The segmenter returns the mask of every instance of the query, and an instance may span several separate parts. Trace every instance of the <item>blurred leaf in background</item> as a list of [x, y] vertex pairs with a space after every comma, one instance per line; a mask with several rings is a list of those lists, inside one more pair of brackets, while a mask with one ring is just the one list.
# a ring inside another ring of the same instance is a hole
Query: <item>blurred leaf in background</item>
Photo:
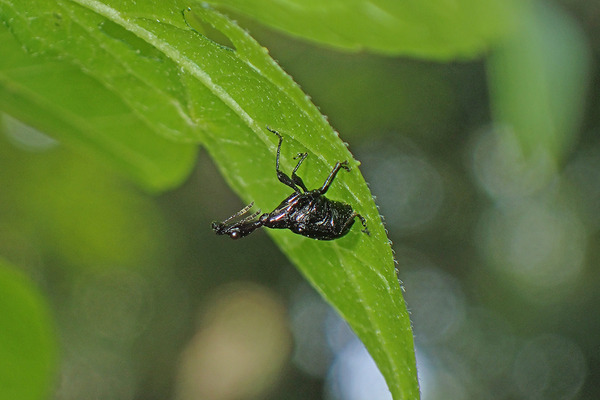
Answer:
[[516, 140], [523, 158], [511, 173], [522, 176], [527, 174], [517, 168], [537, 170], [538, 174], [527, 185], [543, 185], [559, 165], [563, 163], [577, 138], [577, 130], [582, 121], [584, 99], [587, 93], [590, 58], [588, 42], [581, 29], [570, 17], [550, 3], [532, 2], [519, 16], [517, 27], [513, 33], [505, 38], [491, 54], [487, 61], [492, 109], [500, 141], [510, 141], [512, 135]]
[[58, 139], [71, 145], [79, 151], [103, 159], [125, 173], [130, 174], [148, 189], [160, 189], [173, 186], [184, 178], [192, 167], [195, 152], [192, 146], [172, 142], [158, 136], [147, 126], [114, 94], [79, 68], [63, 61], [28, 55], [3, 23], [0, 27], [3, 55], [0, 61], [0, 105], [4, 111], [25, 122], [46, 132], [50, 132]]
[[230, 1], [225, 0], [211, 0], [210, 3], [256, 19], [267, 25], [292, 35], [347, 51], [367, 50], [390, 55], [407, 55], [420, 58], [444, 60], [477, 56], [510, 30], [518, 2], [511, 1], [481, 0], [464, 0], [452, 2], [437, 0], [418, 2], [386, 0], [344, 0], [310, 1], [296, 0], [281, 2], [269, 2], [261, 0]]
[[57, 341], [54, 323], [46, 300], [32, 282], [12, 265], [0, 259], [0, 296], [2, 300], [0, 304], [0, 398], [32, 400], [47, 398], [54, 386], [54, 378], [57, 371], [58, 357]]

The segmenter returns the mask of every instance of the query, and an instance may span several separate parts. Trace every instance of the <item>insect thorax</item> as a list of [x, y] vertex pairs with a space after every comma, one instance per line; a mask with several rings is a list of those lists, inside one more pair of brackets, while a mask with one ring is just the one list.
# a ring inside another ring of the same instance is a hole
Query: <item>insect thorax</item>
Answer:
[[347, 204], [331, 200], [321, 195], [317, 192], [309, 192], [303, 194], [295, 193], [284, 200], [268, 217], [268, 221], [264, 225], [273, 228], [289, 229], [296, 233], [310, 237], [324, 239], [331, 239], [340, 234], [345, 222], [349, 219], [353, 212], [352, 208]]

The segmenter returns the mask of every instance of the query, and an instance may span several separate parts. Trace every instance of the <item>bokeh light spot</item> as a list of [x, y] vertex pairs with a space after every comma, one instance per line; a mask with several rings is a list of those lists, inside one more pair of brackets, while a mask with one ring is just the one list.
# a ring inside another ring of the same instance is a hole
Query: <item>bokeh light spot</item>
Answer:
[[480, 237], [482, 241], [482, 250], [490, 265], [494, 267], [496, 272], [512, 280], [527, 293], [541, 301], [549, 301], [551, 296], [555, 296], [557, 292], [548, 292], [548, 289], [569, 288], [582, 273], [587, 240], [586, 231], [574, 212], [557, 206], [550, 206], [531, 201], [518, 203], [510, 206], [493, 208], [483, 215], [480, 221]]
[[436, 217], [444, 199], [444, 190], [442, 178], [436, 168], [416, 151], [412, 154], [401, 152], [391, 147], [380, 144], [385, 149], [379, 148], [373, 149], [378, 154], [365, 161], [365, 174], [384, 216], [388, 228], [408, 233], [422, 229], [426, 226]]
[[584, 216], [583, 221], [590, 230], [600, 230], [600, 145], [596, 145], [581, 152], [567, 167], [565, 173], [565, 180], [572, 184], [575, 190], [578, 195], [577, 202], [581, 205], [580, 210]]
[[330, 365], [333, 355], [333, 353], [329, 347], [326, 339], [326, 331], [325, 324], [331, 311], [330, 308], [314, 290], [305, 284], [301, 284], [296, 288], [290, 310], [290, 314], [291, 326], [294, 337], [294, 351], [292, 361], [298, 368], [311, 376], [318, 377], [324, 376]]
[[580, 348], [574, 343], [561, 336], [551, 335], [542, 335], [524, 344], [516, 358], [514, 369], [514, 378], [517, 384], [516, 388], [521, 398], [547, 400], [559, 399], [566, 400], [574, 398], [584, 382], [587, 368], [585, 359]]
[[529, 195], [545, 186], [555, 173], [555, 161], [545, 151], [534, 152], [526, 156], [522, 151], [520, 143], [514, 133], [507, 128], [494, 127], [481, 132], [476, 139], [473, 147], [471, 165], [478, 184], [494, 199], [519, 197]]
[[40, 152], [48, 150], [58, 146], [59, 142], [54, 139], [35, 129], [6, 114], [2, 114], [1, 120], [5, 134], [9, 141], [17, 147], [23, 150], [34, 152]]
[[210, 299], [202, 316], [201, 326], [187, 346], [182, 357], [177, 384], [177, 398], [181, 400], [194, 399], [228, 400], [260, 397], [266, 393], [275, 383], [281, 374], [283, 365], [288, 359], [291, 346], [291, 342], [284, 308], [280, 300], [268, 288], [245, 282], [239, 282], [219, 288]]
[[391, 400], [392, 396], [388, 389], [384, 379], [373, 360], [362, 343], [356, 337], [338, 354], [327, 378], [326, 387], [326, 398], [329, 400]]
[[407, 289], [406, 296], [407, 305], [411, 313], [411, 318], [414, 324], [415, 340], [420, 343], [427, 342], [437, 342], [445, 338], [460, 326], [465, 314], [465, 303], [463, 294], [457, 282], [450, 276], [444, 272], [434, 267], [423, 267], [418, 269], [412, 269], [402, 274], [402, 279]]

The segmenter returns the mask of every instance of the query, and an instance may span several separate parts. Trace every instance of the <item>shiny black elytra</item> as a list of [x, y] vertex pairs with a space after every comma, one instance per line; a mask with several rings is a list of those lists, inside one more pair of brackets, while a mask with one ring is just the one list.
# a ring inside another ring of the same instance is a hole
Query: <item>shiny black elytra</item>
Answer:
[[340, 169], [350, 170], [347, 161], [337, 162], [321, 188], [309, 191], [296, 172], [308, 155], [307, 153], [300, 153], [294, 158], [299, 160], [290, 177], [279, 169], [280, 152], [283, 138], [278, 132], [267, 127], [268, 130], [278, 136], [279, 140], [276, 159], [276, 173], [279, 181], [293, 189], [293, 193], [271, 212], [260, 215], [260, 210], [236, 222], [232, 221], [246, 214], [254, 204], [253, 202], [223, 222], [212, 222], [212, 229], [219, 235], [228, 235], [233, 239], [245, 237], [258, 228], [263, 226], [274, 229], [289, 229], [295, 233], [311, 238], [321, 240], [331, 240], [339, 238], [347, 234], [355, 222], [355, 217], [359, 218], [364, 228], [362, 231], [368, 235], [368, 231], [365, 218], [353, 210], [348, 204], [328, 199], [324, 196]]

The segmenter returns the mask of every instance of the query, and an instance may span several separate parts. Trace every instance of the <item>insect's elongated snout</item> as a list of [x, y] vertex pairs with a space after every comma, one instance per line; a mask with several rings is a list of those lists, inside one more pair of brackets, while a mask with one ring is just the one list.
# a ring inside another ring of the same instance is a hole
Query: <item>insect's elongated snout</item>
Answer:
[[235, 223], [230, 224], [231, 218], [230, 218], [223, 222], [212, 222], [212, 228], [217, 235], [227, 235], [234, 239], [238, 239], [247, 236], [255, 230], [263, 225], [263, 220], [260, 219], [253, 221], [260, 213], [260, 209], [257, 212]]

